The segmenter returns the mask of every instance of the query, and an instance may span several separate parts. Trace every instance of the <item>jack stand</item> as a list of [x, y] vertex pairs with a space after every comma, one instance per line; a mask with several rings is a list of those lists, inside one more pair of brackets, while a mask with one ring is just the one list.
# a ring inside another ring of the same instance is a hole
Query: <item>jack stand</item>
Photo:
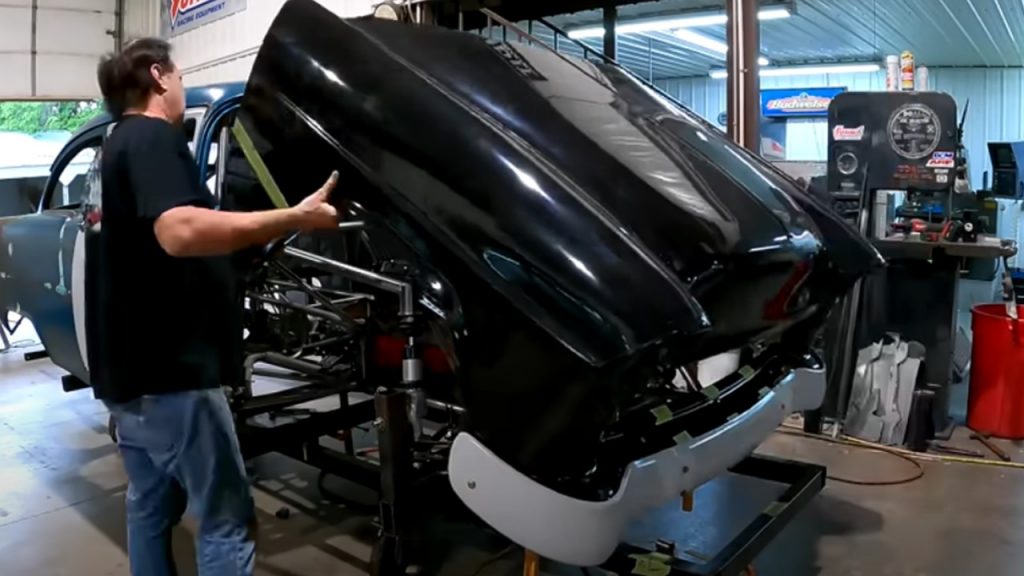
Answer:
[[377, 418], [374, 423], [377, 428], [381, 474], [380, 515], [381, 533], [371, 556], [371, 576], [397, 576], [405, 574], [410, 560], [409, 539], [412, 532], [411, 523], [416, 516], [411, 508], [415, 502], [412, 492], [413, 464], [412, 427], [409, 417], [409, 394], [405, 391], [379, 388], [374, 400]]
[[537, 554], [529, 550], [524, 551], [524, 561], [523, 576], [540, 576], [540, 560]]

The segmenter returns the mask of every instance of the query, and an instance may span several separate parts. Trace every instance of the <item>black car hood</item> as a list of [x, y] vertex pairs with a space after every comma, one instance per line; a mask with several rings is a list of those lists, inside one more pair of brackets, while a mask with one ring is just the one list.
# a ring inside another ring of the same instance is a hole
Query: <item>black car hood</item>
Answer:
[[[832, 267], [846, 283], [879, 260], [871, 248], [759, 158], [729, 142], [720, 131], [613, 66], [568, 59], [542, 47], [490, 42], [474, 34], [367, 19], [341, 20], [311, 0], [290, 0], [272, 25], [249, 78], [242, 117], [290, 203], [297, 203], [332, 166], [351, 165], [370, 185], [368, 192], [340, 186], [341, 195], [373, 209], [394, 211], [403, 215], [404, 237], [428, 239], [417, 250], [426, 258], [440, 250], [460, 261], [515, 306], [588, 363], [599, 364], [670, 336], [706, 333], [716, 320], [706, 312], [714, 297], [701, 288], [710, 273], [744, 268], [755, 277], [753, 298], [770, 301], [792, 282], [792, 268]], [[767, 319], [758, 322], [742, 330], [764, 328]]]

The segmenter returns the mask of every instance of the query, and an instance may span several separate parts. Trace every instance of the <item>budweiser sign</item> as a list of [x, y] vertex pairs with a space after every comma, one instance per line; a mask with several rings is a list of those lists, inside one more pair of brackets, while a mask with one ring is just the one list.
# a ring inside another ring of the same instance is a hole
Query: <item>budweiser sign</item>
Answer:
[[814, 112], [827, 111], [829, 105], [832, 99], [825, 97], [812, 95], [805, 92], [800, 94], [771, 100], [766, 103], [766, 108], [770, 110], [796, 113], [805, 112]]
[[845, 91], [845, 87], [807, 87], [805, 88], [791, 88], [765, 89], [761, 91], [761, 102], [762, 114], [767, 117], [797, 117], [826, 116], [830, 105], [837, 96]]
[[864, 126], [852, 127], [847, 127], [843, 125], [836, 125], [832, 130], [833, 140], [838, 141], [859, 141], [863, 139], [865, 128]]

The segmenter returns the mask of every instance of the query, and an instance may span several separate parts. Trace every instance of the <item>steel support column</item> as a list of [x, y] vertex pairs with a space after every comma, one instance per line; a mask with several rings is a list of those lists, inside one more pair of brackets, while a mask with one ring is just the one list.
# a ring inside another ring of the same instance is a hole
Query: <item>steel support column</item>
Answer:
[[760, 99], [758, 58], [759, 54], [759, 43], [758, 0], [727, 0], [727, 41], [729, 48], [727, 55], [727, 115], [729, 136], [741, 146], [760, 154]]
[[125, 43], [125, 29], [124, 25], [126, 4], [125, 0], [117, 0], [116, 4], [115, 13], [114, 50], [119, 52]]
[[616, 31], [617, 7], [613, 5], [604, 7], [603, 14], [604, 38], [604, 55], [609, 58], [616, 59]]

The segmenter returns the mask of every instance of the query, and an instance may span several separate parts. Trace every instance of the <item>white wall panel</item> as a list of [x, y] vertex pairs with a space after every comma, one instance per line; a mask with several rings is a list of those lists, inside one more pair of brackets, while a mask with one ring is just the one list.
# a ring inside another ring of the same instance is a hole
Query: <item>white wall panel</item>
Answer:
[[[255, 55], [270, 25], [284, 3], [284, 0], [249, 0], [246, 10], [183, 33], [171, 39], [175, 52], [176, 63], [183, 69], [187, 85], [199, 85], [219, 82], [244, 80], [248, 77]], [[368, 14], [376, 2], [372, 0], [318, 0], [323, 6], [344, 17], [350, 17]]]
[[45, 11], [41, 9], [37, 24], [37, 46], [40, 53], [75, 53], [86, 55], [98, 56], [113, 50], [116, 21], [112, 12], [82, 12], [58, 9]]
[[38, 99], [60, 99], [69, 95], [69, 87], [79, 87], [88, 88], [88, 92], [81, 93], [81, 98], [100, 98], [96, 72], [99, 56], [95, 55], [78, 56], [40, 53], [37, 57], [37, 67], [36, 92]]
[[255, 53], [246, 56], [224, 61], [211, 66], [204, 66], [188, 74], [186, 78], [186, 84], [190, 86], [199, 86], [235, 80], [243, 81], [248, 78], [255, 59]]
[[13, 7], [0, 7], [0, 52], [9, 53], [17, 51], [22, 53], [26, 47], [31, 45], [31, 10], [24, 7], [17, 8]]
[[77, 99], [98, 97], [99, 92], [95, 77], [95, 65], [101, 55], [115, 48], [116, 0], [36, 0], [34, 8], [32, 0], [3, 0], [0, 10], [0, 78], [4, 79], [0, 87], [0, 97], [7, 99]]
[[161, 0], [125, 0], [124, 5], [123, 23], [124, 37], [126, 41], [143, 37], [153, 37], [161, 35], [161, 15], [163, 8]]
[[0, 53], [0, 76], [4, 77], [0, 84], [0, 99], [22, 99], [31, 93], [32, 86], [31, 81], [31, 57], [27, 54]]
[[197, 73], [204, 72], [203, 78], [214, 77], [216, 82], [242, 80], [248, 76], [248, 68], [241, 68], [236, 64], [228, 66], [233, 60], [255, 52], [284, 1], [278, 0], [249, 0], [247, 8], [243, 11], [186, 32], [172, 38], [175, 60], [185, 73], [186, 84], [197, 84], [194, 77]]
[[[91, 10], [99, 12], [107, 11], [108, 12], [112, 10], [112, 6], [110, 0], [37, 0], [37, 5], [41, 8], [52, 8], [72, 10], [76, 11], [85, 10]], [[139, 0], [127, 0], [130, 2]], [[27, 1], [31, 5], [31, 0]]]

